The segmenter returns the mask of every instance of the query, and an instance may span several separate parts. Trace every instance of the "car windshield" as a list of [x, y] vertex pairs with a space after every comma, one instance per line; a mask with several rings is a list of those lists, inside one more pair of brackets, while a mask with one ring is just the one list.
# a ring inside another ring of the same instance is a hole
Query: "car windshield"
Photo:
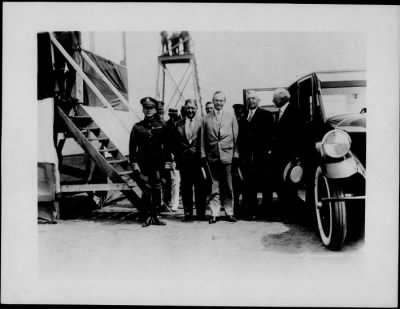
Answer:
[[366, 87], [343, 87], [339, 88], [322, 88], [321, 90], [323, 110], [326, 117], [328, 118], [333, 116], [345, 114], [360, 113], [365, 111], [366, 103], [365, 97], [366, 91]]

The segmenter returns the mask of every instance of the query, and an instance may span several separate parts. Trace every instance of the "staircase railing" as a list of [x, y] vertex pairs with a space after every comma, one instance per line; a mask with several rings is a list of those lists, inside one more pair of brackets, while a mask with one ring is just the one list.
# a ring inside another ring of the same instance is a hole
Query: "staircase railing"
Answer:
[[104, 74], [92, 60], [87, 54], [84, 50], [81, 50], [81, 54], [83, 58], [95, 71], [100, 77], [102, 81], [104, 81], [107, 85], [120, 100], [128, 109], [137, 119], [138, 120], [140, 120], [138, 116], [131, 108], [127, 100], [121, 94], [112, 84], [109, 80]]
[[82, 78], [93, 92], [99, 99], [103, 105], [109, 109], [111, 113], [126, 130], [130, 134], [131, 128], [132, 127], [128, 127], [125, 123], [120, 120], [116, 112], [112, 106], [98, 89], [80, 67], [62, 46], [51, 32], [50, 34], [50, 38], [55, 47], [58, 49], [65, 58]]

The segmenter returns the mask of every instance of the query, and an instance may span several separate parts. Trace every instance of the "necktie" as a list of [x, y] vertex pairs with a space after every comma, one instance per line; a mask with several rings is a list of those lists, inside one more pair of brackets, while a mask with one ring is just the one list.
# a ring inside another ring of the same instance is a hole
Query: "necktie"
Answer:
[[279, 109], [278, 122], [281, 118], [283, 113], [283, 111], [280, 107]]
[[189, 122], [188, 127], [187, 138], [191, 144], [192, 141], [193, 131], [193, 120], [192, 118]]
[[253, 111], [249, 111], [249, 112], [248, 116], [247, 121], [250, 122], [253, 116]]

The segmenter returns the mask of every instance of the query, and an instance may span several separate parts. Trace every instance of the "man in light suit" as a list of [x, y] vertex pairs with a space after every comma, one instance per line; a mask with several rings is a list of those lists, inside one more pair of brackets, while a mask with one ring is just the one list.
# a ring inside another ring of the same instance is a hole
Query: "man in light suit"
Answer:
[[219, 215], [221, 204], [224, 208], [227, 216], [227, 220], [231, 222], [237, 222], [233, 215], [233, 195], [231, 169], [232, 164], [237, 165], [239, 156], [237, 145], [238, 127], [238, 123], [233, 112], [224, 107], [226, 102], [225, 94], [220, 91], [215, 92], [212, 100], [214, 105], [215, 110], [207, 114], [203, 121], [202, 128], [201, 157], [203, 162], [207, 162], [209, 165], [213, 183], [209, 200], [209, 204], [211, 211], [211, 216], [209, 223], [216, 223]]
[[196, 100], [190, 99], [185, 100], [185, 113], [186, 117], [177, 121], [175, 127], [172, 144], [176, 164], [181, 176], [181, 186], [182, 200], [184, 211], [184, 216], [183, 221], [193, 221], [193, 189], [194, 187], [196, 214], [196, 220], [205, 220], [206, 196], [204, 182], [202, 178], [200, 160], [200, 145], [202, 120], [196, 117], [198, 107]]

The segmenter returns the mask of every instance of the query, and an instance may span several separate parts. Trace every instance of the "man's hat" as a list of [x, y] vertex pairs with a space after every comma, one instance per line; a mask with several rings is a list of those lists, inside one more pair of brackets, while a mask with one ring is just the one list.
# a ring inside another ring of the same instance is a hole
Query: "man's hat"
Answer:
[[157, 105], [158, 101], [151, 97], [145, 97], [141, 99], [140, 102], [142, 105], [142, 106], [150, 108], [153, 107], [155, 108]]
[[173, 115], [178, 115], [178, 110], [173, 108], [169, 108], [168, 110], [168, 114]]
[[162, 101], [157, 101], [157, 105], [156, 103], [157, 107], [158, 108], [164, 108], [165, 103]]

